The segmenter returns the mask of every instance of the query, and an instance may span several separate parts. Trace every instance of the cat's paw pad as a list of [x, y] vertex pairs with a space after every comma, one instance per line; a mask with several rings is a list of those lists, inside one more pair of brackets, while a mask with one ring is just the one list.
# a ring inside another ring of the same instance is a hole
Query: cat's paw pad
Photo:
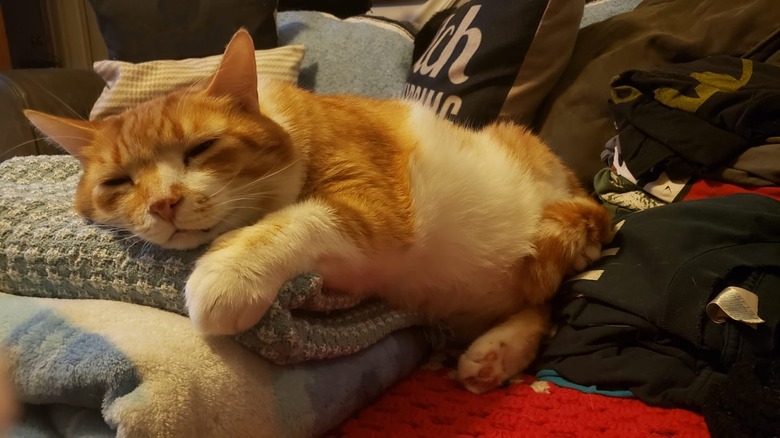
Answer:
[[489, 349], [485, 351], [470, 349], [460, 357], [458, 368], [458, 377], [465, 388], [474, 393], [479, 394], [489, 391], [502, 385], [505, 380], [511, 377], [504, 369], [503, 360], [504, 349], [499, 344], [498, 348], [493, 349]]
[[247, 330], [256, 324], [269, 308], [278, 291], [280, 285], [268, 281], [243, 265], [247, 259], [242, 259], [229, 248], [206, 253], [197, 263], [195, 268], [188, 280], [185, 289], [187, 307], [190, 318], [197, 329], [206, 334], [223, 335], [234, 334]]

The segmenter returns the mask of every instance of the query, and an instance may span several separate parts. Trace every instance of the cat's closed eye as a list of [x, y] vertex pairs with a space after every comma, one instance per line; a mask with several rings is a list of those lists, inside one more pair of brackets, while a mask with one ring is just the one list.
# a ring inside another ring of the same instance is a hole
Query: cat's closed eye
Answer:
[[101, 185], [108, 187], [117, 187], [128, 184], [132, 185], [133, 181], [130, 177], [126, 176], [122, 176], [120, 177], [110, 178], [102, 181]]
[[185, 152], [184, 159], [185, 165], [188, 164], [191, 159], [194, 158], [203, 153], [211, 147], [216, 141], [216, 139], [210, 139], [200, 143], [194, 147]]

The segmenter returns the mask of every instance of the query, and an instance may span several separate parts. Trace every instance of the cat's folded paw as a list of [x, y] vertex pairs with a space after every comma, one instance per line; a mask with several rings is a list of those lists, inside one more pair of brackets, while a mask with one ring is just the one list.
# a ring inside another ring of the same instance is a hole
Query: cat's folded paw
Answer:
[[575, 254], [572, 266], [573, 272], [581, 272], [601, 257], [602, 244], [597, 241], [589, 241], [584, 238], [582, 242], [581, 242], [579, 251]]
[[249, 329], [259, 321], [268, 309], [275, 298], [281, 285], [282, 281], [273, 281], [267, 276], [259, 274], [257, 270], [247, 266], [248, 259], [235, 249], [228, 247], [206, 253], [199, 261], [185, 286], [186, 303], [190, 318], [197, 329], [205, 334], [222, 335], [235, 334]]
[[[603, 245], [611, 241], [614, 235], [613, 229], [611, 225], [611, 218], [605, 209], [589, 199], [572, 205], [578, 206], [580, 216], [578, 219], [575, 215], [571, 224], [567, 224], [570, 230], [576, 230], [579, 228], [579, 237], [574, 243], [574, 256], [572, 262], [572, 271], [577, 272], [581, 272], [600, 258]], [[566, 223], [562, 219], [561, 224]]]

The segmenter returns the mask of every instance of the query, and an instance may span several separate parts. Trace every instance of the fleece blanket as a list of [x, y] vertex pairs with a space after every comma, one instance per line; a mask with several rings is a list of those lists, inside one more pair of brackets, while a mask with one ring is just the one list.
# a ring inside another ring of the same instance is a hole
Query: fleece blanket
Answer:
[[420, 362], [426, 351], [424, 336], [416, 329], [402, 330], [351, 356], [283, 367], [271, 363], [227, 337], [204, 338], [195, 333], [187, 317], [149, 307], [104, 300], [70, 300], [21, 297], [0, 293], [0, 343], [13, 372], [14, 383], [26, 407], [24, 420], [11, 432], [11, 436], [32, 437], [84, 436], [183, 437], [207, 436], [222, 437], [302, 437], [319, 435], [326, 432], [383, 391]]

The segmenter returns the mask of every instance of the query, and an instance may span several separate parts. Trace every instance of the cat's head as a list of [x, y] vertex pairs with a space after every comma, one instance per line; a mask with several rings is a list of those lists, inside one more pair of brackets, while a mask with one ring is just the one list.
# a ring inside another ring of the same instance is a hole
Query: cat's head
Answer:
[[226, 231], [255, 222], [266, 213], [293, 201], [301, 185], [302, 177], [298, 154], [285, 130], [259, 111], [254, 47], [250, 35], [242, 29], [233, 37], [214, 76], [203, 85], [177, 91], [106, 119], [92, 122], [62, 118], [28, 110], [24, 114], [45, 135], [80, 161], [83, 171], [75, 196], [75, 207], [78, 213], [94, 222], [125, 229], [150, 242], [169, 248], [192, 248], [205, 243]]

